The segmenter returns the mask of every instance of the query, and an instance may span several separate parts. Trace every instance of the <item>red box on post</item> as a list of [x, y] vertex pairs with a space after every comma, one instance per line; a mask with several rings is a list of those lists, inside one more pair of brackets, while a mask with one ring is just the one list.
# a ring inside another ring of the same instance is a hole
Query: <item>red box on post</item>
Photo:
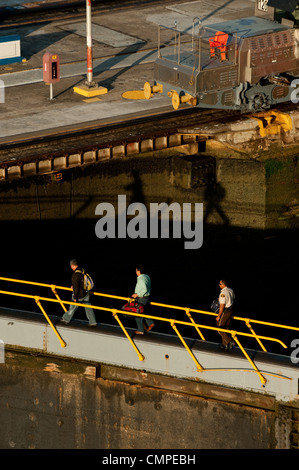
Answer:
[[60, 81], [60, 60], [58, 55], [56, 54], [48, 53], [48, 52], [43, 55], [43, 81], [50, 84], [55, 83]]

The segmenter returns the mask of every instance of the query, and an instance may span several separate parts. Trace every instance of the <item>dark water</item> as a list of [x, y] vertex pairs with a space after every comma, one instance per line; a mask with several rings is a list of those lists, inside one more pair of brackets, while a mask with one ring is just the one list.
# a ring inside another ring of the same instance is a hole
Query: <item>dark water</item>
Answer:
[[[96, 285], [94, 291], [123, 296], [131, 296], [136, 282], [135, 263], [143, 262], [152, 279], [152, 301], [205, 310], [209, 310], [211, 301], [219, 295], [219, 278], [226, 278], [236, 294], [235, 315], [266, 321], [299, 326], [297, 302], [296, 298], [298, 278], [296, 270], [298, 263], [297, 232], [287, 230], [268, 233], [256, 230], [204, 225], [204, 239], [202, 247], [197, 250], [185, 250], [183, 240], [151, 239], [98, 239], [95, 234], [96, 220], [75, 219], [65, 220], [27, 222], [4, 222], [0, 223], [2, 248], [1, 261], [1, 276], [10, 277], [70, 287], [71, 271], [69, 267], [69, 260], [76, 257], [92, 276]], [[1, 296], [0, 304], [32, 311], [40, 311], [33, 301]], [[255, 326], [256, 333], [279, 337], [289, 343], [299, 334], [282, 332], [278, 336], [276, 330]], [[183, 312], [154, 308], [153, 313], [183, 320], [188, 319]], [[107, 323], [116, 323], [109, 313], [97, 313], [97, 321]], [[194, 314], [194, 320], [214, 326], [214, 318]], [[120, 309], [123, 302], [102, 300], [101, 304]], [[46, 307], [48, 313], [61, 314], [61, 308], [53, 303]], [[189, 337], [196, 337], [197, 333], [187, 327], [181, 327], [181, 332]], [[173, 332], [170, 325], [156, 324], [156, 331]], [[217, 333], [206, 334], [206, 340], [219, 341]], [[24, 286], [10, 285], [16, 291], [29, 292]], [[134, 320], [126, 317], [125, 322], [126, 326], [135, 326]], [[76, 318], [85, 318], [84, 310], [78, 309]], [[247, 331], [238, 321], [233, 328]], [[251, 340], [243, 341], [250, 347], [255, 347]], [[6, 289], [9, 284], [1, 282], [1, 289]], [[41, 295], [49, 294], [44, 290], [37, 290]], [[280, 347], [274, 352], [282, 353]], [[62, 297], [68, 299], [68, 292]]]

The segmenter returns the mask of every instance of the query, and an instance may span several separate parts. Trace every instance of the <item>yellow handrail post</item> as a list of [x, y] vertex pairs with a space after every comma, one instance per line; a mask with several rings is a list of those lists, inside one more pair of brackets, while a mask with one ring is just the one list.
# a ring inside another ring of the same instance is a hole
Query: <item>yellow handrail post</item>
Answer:
[[176, 326], [174, 321], [171, 321], [171, 325], [174, 330], [186, 349], [189, 353], [195, 363], [197, 367], [197, 371], [199, 371], [199, 372], [204, 370], [202, 366], [199, 363], [193, 353], [190, 349], [185, 341], [179, 332]]
[[255, 332], [252, 327], [249, 319], [245, 319], [245, 322], [247, 326], [250, 330], [252, 334], [253, 334], [257, 341], [260, 345], [264, 352], [267, 352], [267, 350], [264, 346], [260, 339], [257, 337]]
[[190, 308], [186, 308], [185, 310], [186, 314], [189, 318], [191, 321], [191, 322], [195, 327], [195, 328], [199, 335], [202, 339], [202, 340], [206, 340], [205, 339], [200, 329], [197, 327], [195, 322], [190, 312]]
[[236, 342], [241, 350], [256, 372], [259, 376], [260, 379], [263, 386], [265, 386], [265, 385], [267, 381], [261, 373], [250, 357], [241, 344], [236, 335], [236, 333], [235, 331], [231, 331], [231, 334], [233, 338]]
[[61, 347], [65, 347], [66, 346], [66, 342], [63, 340], [55, 327], [45, 311], [41, 304], [40, 299], [39, 297], [35, 297], [35, 301], [44, 315], [46, 319], [50, 325], [58, 339], [61, 345]]
[[62, 307], [65, 313], [67, 310], [65, 306], [61, 300], [58, 294], [57, 295], [56, 286], [54, 285], [52, 285], [51, 288], [52, 291]]
[[140, 361], [142, 361], [144, 360], [144, 356], [142, 355], [138, 349], [130, 336], [120, 320], [116, 310], [114, 309], [112, 312], [114, 317], [117, 321], [122, 329], [127, 338], [128, 339], [135, 350], [137, 354]]

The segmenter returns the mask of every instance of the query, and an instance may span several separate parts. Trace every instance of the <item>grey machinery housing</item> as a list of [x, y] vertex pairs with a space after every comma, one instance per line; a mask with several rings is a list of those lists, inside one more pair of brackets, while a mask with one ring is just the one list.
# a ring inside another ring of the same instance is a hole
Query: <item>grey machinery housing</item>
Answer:
[[[180, 103], [188, 103], [194, 106], [205, 108], [230, 109], [255, 112], [283, 102], [298, 100], [299, 86], [299, 30], [294, 22], [285, 19], [280, 23], [265, 15], [255, 16], [203, 26], [198, 18], [193, 20], [193, 28], [186, 31], [180, 31], [176, 28], [159, 27], [158, 55], [154, 69], [155, 87], [150, 88], [171, 97], [173, 106], [176, 110]], [[294, 2], [288, 2], [289, 8], [293, 8]]]

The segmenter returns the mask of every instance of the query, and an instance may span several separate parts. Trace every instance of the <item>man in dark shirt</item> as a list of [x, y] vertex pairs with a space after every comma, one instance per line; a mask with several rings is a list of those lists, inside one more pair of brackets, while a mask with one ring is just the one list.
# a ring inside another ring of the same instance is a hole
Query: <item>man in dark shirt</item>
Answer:
[[[77, 302], [82, 304], [90, 305], [90, 297], [89, 292], [84, 289], [83, 275], [83, 271], [78, 265], [78, 263], [75, 259], [70, 261], [70, 266], [73, 271], [72, 278], [72, 287], [73, 291], [72, 300], [73, 302]], [[66, 324], [70, 323], [73, 316], [78, 307], [77, 305], [70, 305], [69, 310], [63, 315], [62, 320]], [[96, 320], [95, 315], [93, 309], [89, 307], [85, 307], [86, 315], [89, 321], [89, 326], [96, 326]]]

